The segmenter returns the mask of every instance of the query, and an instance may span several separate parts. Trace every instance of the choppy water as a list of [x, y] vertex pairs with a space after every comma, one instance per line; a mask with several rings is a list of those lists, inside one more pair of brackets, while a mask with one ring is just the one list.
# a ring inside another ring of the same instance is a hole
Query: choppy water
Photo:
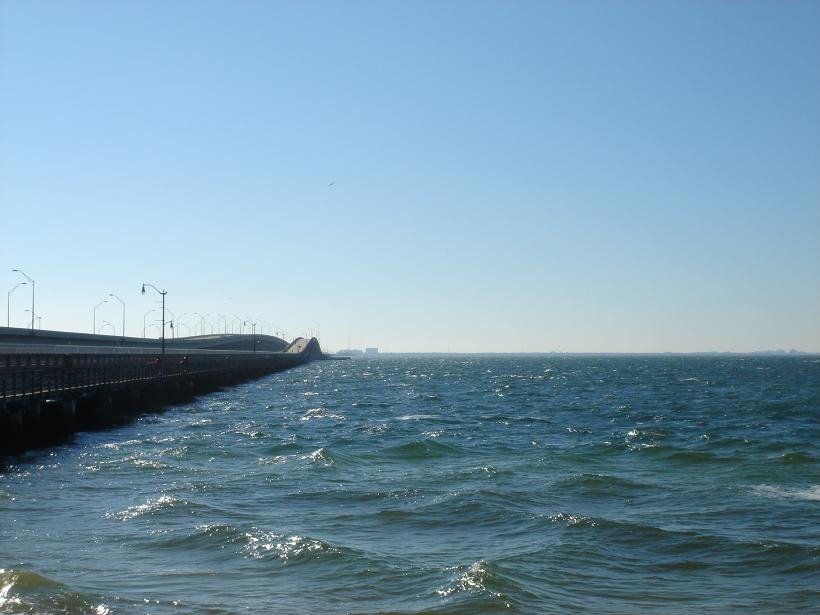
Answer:
[[0, 611], [17, 612], [348, 612], [727, 612], [817, 612], [820, 597], [820, 362], [817, 358], [625, 358], [528, 357], [524, 358], [403, 358], [316, 363], [210, 395], [119, 429], [79, 435], [73, 443], [14, 460], [0, 479]]

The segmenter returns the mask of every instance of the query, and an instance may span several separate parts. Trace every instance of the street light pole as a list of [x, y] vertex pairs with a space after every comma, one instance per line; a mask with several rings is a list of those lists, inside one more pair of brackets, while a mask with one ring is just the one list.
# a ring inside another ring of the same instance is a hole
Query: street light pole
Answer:
[[171, 315], [170, 326], [172, 333], [172, 339], [175, 338], [174, 327], [174, 321], [176, 320], [175, 315], [170, 309], [171, 308], [166, 308], [167, 310]]
[[[180, 317], [175, 319], [176, 320], [176, 324], [175, 331], [178, 330], [179, 326], [181, 325], [186, 326], [186, 327], [189, 332], [189, 336], [190, 334], [190, 328], [185, 325], [182, 322], [182, 318], [188, 313], [181, 313]], [[177, 334], [175, 333], [175, 335], [179, 335]]]
[[142, 287], [141, 293], [144, 294], [146, 293], [146, 285], [152, 288], [162, 296], [162, 336], [161, 353], [163, 357], [165, 354], [165, 297], [168, 291], [164, 290], [160, 291], [155, 285], [149, 284], [143, 282]]
[[32, 294], [31, 311], [32, 315], [31, 326], [32, 330], [34, 330], [34, 291], [35, 289], [34, 284], [34, 280], [32, 279], [21, 270], [17, 269], [13, 269], [12, 272], [17, 272], [24, 276], [31, 284], [32, 288]]
[[25, 282], [20, 282], [11, 289], [7, 294], [7, 327], [10, 327], [10, 299], [11, 295], [19, 286], [28, 284]]
[[[37, 318], [38, 325], [38, 329], [40, 329], [42, 328], [41, 324], [42, 318], [41, 316], [35, 314], [34, 316]], [[24, 311], [29, 312], [31, 311], [27, 309]]]
[[103, 304], [109, 302], [106, 300], [104, 300], [95, 305], [92, 311], [93, 313], [92, 329], [92, 333], [96, 333], [97, 332], [96, 325], [96, 312], [99, 307]]
[[[194, 313], [194, 315], [199, 316], [200, 320], [200, 335], [205, 335], [204, 330], [205, 318], [210, 315], [208, 314], [210, 313], [203, 315], [199, 313]], [[196, 328], [195, 331], [196, 333]]]
[[143, 323], [143, 336], [142, 334], [143, 339], [145, 338], [146, 334], [146, 319], [148, 315], [155, 311], [153, 308], [144, 314]]
[[125, 337], [125, 302], [115, 294], [109, 293], [109, 297], [113, 297], [119, 301], [122, 305], [122, 337]]
[[256, 321], [247, 321], [242, 324], [248, 324], [252, 326], [253, 344], [253, 351], [255, 354], [256, 350]]

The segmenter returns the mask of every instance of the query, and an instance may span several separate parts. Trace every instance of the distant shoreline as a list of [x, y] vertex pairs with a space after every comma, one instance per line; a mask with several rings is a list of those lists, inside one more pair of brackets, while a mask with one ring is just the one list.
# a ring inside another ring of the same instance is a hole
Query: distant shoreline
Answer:
[[546, 357], [796, 357], [803, 358], [820, 357], [820, 352], [813, 352], [791, 350], [787, 351], [761, 351], [741, 352], [725, 351], [675, 352], [445, 352], [380, 352], [375, 355], [353, 355], [337, 354], [332, 356], [347, 356], [354, 358], [400, 357], [447, 356], [473, 356], [496, 357], [515, 356]]

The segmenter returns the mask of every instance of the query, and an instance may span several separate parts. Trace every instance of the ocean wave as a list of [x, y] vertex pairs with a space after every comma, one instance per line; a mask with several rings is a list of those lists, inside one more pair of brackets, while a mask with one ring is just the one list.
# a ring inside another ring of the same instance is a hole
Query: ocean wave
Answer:
[[293, 534], [291, 535], [263, 530], [253, 526], [246, 529], [242, 529], [226, 524], [205, 524], [196, 527], [192, 533], [181, 537], [173, 537], [162, 542], [161, 547], [175, 549], [201, 549], [208, 550], [233, 548], [237, 555], [251, 559], [261, 559], [270, 558], [293, 561], [307, 559], [318, 559], [328, 554], [336, 555], [342, 552], [325, 542], [311, 537]]
[[784, 453], [774, 460], [780, 463], [794, 465], [814, 464], [818, 463], [818, 457], [809, 453], [797, 451], [793, 451]]
[[569, 531], [589, 532], [600, 535], [595, 542], [603, 542], [610, 548], [615, 544], [631, 549], [638, 549], [644, 558], [647, 550], [654, 552], [652, 558], [658, 566], [714, 566], [740, 566], [749, 571], [755, 570], [785, 573], [794, 571], [796, 566], [815, 571], [819, 568], [820, 546], [790, 542], [764, 541], [752, 538], [744, 539], [694, 530], [670, 529], [636, 521], [620, 520], [562, 512], [546, 516], [550, 523], [563, 526]]
[[299, 459], [309, 462], [310, 466], [318, 468], [326, 468], [356, 466], [363, 462], [355, 455], [342, 453], [335, 449], [331, 449], [327, 447], [321, 447], [306, 454], [299, 455]]
[[418, 440], [381, 449], [379, 456], [384, 457], [405, 460], [418, 460], [462, 455], [463, 451], [459, 448], [455, 446], [442, 443], [437, 440], [426, 439], [424, 440]]
[[526, 590], [499, 566], [484, 560], [478, 560], [467, 566], [460, 566], [446, 569], [454, 574], [448, 584], [436, 590], [436, 594], [450, 604], [454, 601], [463, 602], [462, 607], [474, 611], [495, 610], [499, 608], [506, 610], [516, 608], [520, 605], [523, 599], [533, 599], [535, 595]]
[[763, 484], [754, 487], [753, 491], [759, 495], [773, 498], [815, 501], [820, 501], [820, 485], [815, 485], [805, 488], [791, 488], [779, 487]]
[[164, 494], [157, 498], [152, 498], [141, 504], [128, 507], [124, 510], [112, 513], [110, 512], [105, 514], [106, 518], [114, 519], [125, 522], [139, 517], [152, 516], [165, 511], [169, 511], [175, 508], [190, 508], [190, 503], [183, 499]]
[[493, 478], [497, 476], [512, 476], [515, 474], [512, 470], [494, 465], [488, 465], [484, 466], [474, 466], [466, 468], [458, 468], [443, 474], [442, 478], [448, 483], [452, 481], [460, 481], [472, 478]]
[[562, 478], [553, 483], [556, 489], [561, 490], [578, 488], [584, 491], [599, 493], [610, 493], [618, 495], [627, 492], [632, 495], [634, 492], [653, 488], [651, 484], [636, 481], [609, 474], [578, 474]]
[[289, 453], [298, 452], [302, 446], [302, 445], [297, 437], [293, 437], [276, 444], [272, 444], [264, 448], [265, 452], [271, 455], [279, 455]]
[[392, 404], [388, 402], [382, 402], [366, 400], [360, 400], [352, 403], [352, 406], [356, 408], [363, 409], [369, 408], [384, 409], [388, 408], [392, 406]]
[[327, 467], [333, 466], [335, 462], [329, 452], [323, 447], [299, 457], [303, 460], [307, 460], [312, 463], [321, 465]]
[[720, 455], [714, 452], [707, 450], [686, 449], [664, 446], [666, 447], [658, 447], [650, 452], [656, 457], [670, 463], [685, 465], [736, 463], [738, 459], [734, 456], [730, 456]]
[[103, 603], [95, 601], [76, 592], [69, 591], [64, 585], [31, 571], [8, 569], [0, 569], [0, 613], [51, 613], [55, 612], [78, 613], [88, 613], [94, 615], [108, 615], [112, 612], [110, 607]]
[[426, 414], [410, 414], [397, 417], [396, 416], [396, 420], [402, 421], [425, 420], [431, 420], [438, 419], [440, 415]]
[[268, 532], [255, 531], [244, 533], [245, 545], [243, 550], [250, 558], [261, 559], [270, 556], [285, 560], [312, 559], [319, 559], [325, 554], [338, 554], [339, 551], [323, 541], [314, 538], [295, 535], [287, 535]]
[[173, 467], [170, 465], [155, 459], [138, 458], [133, 460], [133, 465], [136, 467], [145, 469], [160, 470], [170, 469]]
[[398, 520], [421, 527], [470, 526], [485, 525], [498, 526], [507, 524], [516, 519], [524, 520], [528, 518], [528, 511], [535, 503], [524, 493], [514, 494], [486, 489], [481, 489], [469, 492], [454, 492], [434, 498], [421, 498], [415, 501], [402, 503], [399, 507], [382, 508], [376, 514], [384, 519]]
[[307, 410], [304, 415], [300, 417], [299, 421], [308, 421], [318, 419], [331, 419], [337, 421], [344, 421], [345, 417], [341, 415], [332, 413], [321, 407], [315, 407]]
[[232, 433], [241, 436], [248, 438], [252, 440], [262, 440], [269, 439], [273, 437], [271, 433], [262, 430], [256, 429], [249, 427], [244, 427], [238, 429], [232, 430]]

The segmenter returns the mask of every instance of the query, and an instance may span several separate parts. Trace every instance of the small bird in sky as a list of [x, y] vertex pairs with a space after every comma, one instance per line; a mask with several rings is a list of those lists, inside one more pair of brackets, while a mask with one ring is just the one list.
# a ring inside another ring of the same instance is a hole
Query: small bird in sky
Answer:
[[335, 182], [330, 182], [328, 185], [328, 187], [331, 187], [335, 185]]

